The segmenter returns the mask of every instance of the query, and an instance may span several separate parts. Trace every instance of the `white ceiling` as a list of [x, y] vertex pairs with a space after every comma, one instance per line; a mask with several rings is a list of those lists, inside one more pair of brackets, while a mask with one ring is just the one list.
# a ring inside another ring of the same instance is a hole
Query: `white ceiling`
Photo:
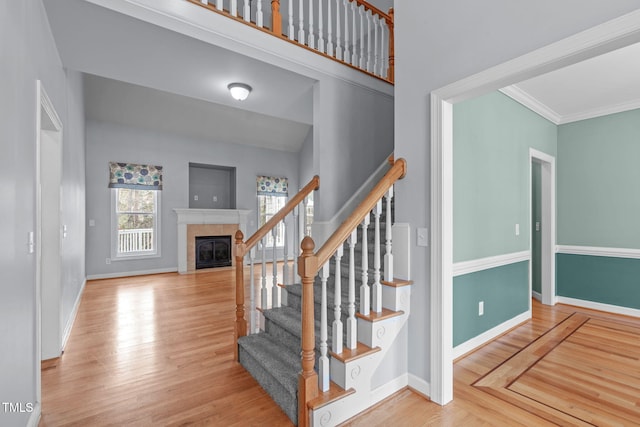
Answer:
[[[195, 138], [227, 143], [236, 143], [285, 151], [298, 152], [311, 128], [308, 124], [271, 116], [202, 100], [92, 75], [85, 74], [85, 118], [189, 136]], [[227, 91], [224, 96], [231, 98]]]
[[633, 109], [640, 108], [640, 44], [636, 44], [548, 73], [503, 89], [503, 92], [555, 123], [560, 124], [572, 122]]

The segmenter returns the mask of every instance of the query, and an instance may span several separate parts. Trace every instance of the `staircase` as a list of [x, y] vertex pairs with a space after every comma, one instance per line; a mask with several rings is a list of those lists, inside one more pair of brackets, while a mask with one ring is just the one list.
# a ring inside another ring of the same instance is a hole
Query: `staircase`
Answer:
[[[410, 283], [405, 281], [383, 281], [383, 253], [387, 259], [387, 271], [392, 268], [391, 239], [391, 219], [393, 215], [392, 187], [384, 179], [377, 187], [379, 195], [384, 188], [385, 197], [372, 196], [365, 198], [363, 218], [347, 220], [318, 252], [313, 254], [313, 243], [309, 237], [305, 238], [298, 268], [303, 278], [303, 284], [279, 285], [285, 305], [260, 309], [260, 332], [238, 337], [238, 359], [296, 425], [335, 425], [348, 419], [396, 391], [393, 380], [394, 359], [406, 356], [406, 340], [396, 340], [409, 316]], [[333, 241], [340, 241], [323, 265], [316, 264], [309, 275], [304, 272], [309, 260], [321, 258], [322, 250]], [[311, 343], [305, 341], [305, 317], [311, 320]], [[309, 303], [311, 292], [313, 305], [309, 313], [302, 309]], [[310, 285], [305, 296], [305, 282]]]

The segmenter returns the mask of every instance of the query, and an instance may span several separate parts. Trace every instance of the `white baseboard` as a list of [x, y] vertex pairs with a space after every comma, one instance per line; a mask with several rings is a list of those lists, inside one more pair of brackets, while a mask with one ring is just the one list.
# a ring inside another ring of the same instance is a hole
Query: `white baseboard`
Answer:
[[532, 291], [532, 297], [539, 301], [542, 301], [542, 294], [538, 292], [534, 291]]
[[640, 310], [626, 307], [619, 306], [596, 302], [560, 296], [557, 296], [557, 303], [565, 304], [585, 308], [597, 310], [605, 312], [630, 316], [640, 318]]
[[408, 386], [425, 397], [430, 398], [430, 384], [424, 380], [412, 374], [408, 373], [407, 375], [408, 379]]
[[81, 299], [87, 283], [87, 279], [84, 279], [79, 291], [70, 315], [69, 319], [67, 323], [63, 334], [62, 345], [62, 351], [64, 352], [66, 345], [74, 324], [78, 311]]
[[115, 278], [126, 277], [142, 275], [159, 274], [164, 273], [177, 272], [179, 268], [175, 267], [170, 268], [158, 269], [149, 270], [135, 271], [129, 271], [123, 272], [102, 274], [92, 275], [88, 275], [86, 280], [93, 280]]
[[524, 261], [530, 261], [530, 250], [505, 254], [472, 260], [453, 263], [453, 277], [485, 270]]
[[403, 374], [398, 377], [375, 389], [371, 391], [372, 401], [373, 401], [372, 405], [379, 402], [384, 399], [401, 390], [408, 385], [408, 374]]
[[38, 427], [41, 416], [41, 404], [38, 402], [36, 402], [33, 410], [31, 413], [27, 423], [27, 427]]
[[453, 356], [454, 360], [470, 352], [480, 346], [490, 341], [523, 322], [528, 321], [531, 317], [531, 311], [529, 310], [519, 315], [518, 315], [487, 331], [453, 348]]

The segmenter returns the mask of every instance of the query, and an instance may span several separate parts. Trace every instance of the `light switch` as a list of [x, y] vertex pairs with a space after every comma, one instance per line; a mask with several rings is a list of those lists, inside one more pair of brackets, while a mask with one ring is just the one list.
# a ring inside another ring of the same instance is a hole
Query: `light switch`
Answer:
[[199, 198], [198, 195], [194, 195], [194, 201], [198, 201]]
[[35, 249], [34, 234], [33, 230], [28, 233], [28, 253], [30, 254], [34, 253]]
[[520, 228], [519, 224], [515, 224], [515, 235], [518, 236], [519, 236], [520, 232]]
[[217, 202], [218, 200], [217, 196], [213, 196], [213, 202]]
[[95, 225], [96, 224], [94, 219], [89, 219], [88, 223], [90, 227], [94, 227]]
[[417, 231], [417, 244], [418, 246], [427, 247], [428, 245], [428, 229], [426, 228], [418, 228]]

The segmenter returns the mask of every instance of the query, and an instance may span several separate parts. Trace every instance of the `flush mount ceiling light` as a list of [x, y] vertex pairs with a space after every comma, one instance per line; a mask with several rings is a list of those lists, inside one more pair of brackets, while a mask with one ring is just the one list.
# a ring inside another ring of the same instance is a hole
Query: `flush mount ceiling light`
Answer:
[[252, 89], [249, 85], [242, 83], [232, 83], [228, 85], [228, 88], [232, 97], [237, 100], [240, 101], [247, 99]]

